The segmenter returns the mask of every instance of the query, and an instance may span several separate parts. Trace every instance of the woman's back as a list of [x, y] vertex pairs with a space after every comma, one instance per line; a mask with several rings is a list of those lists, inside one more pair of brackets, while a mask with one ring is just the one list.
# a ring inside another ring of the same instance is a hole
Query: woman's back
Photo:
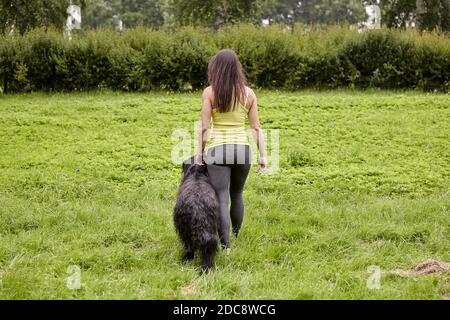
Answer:
[[246, 86], [246, 91], [244, 103], [238, 102], [233, 110], [226, 112], [221, 112], [215, 108], [212, 109], [211, 118], [211, 130], [209, 138], [207, 141], [206, 148], [224, 144], [243, 144], [247, 145], [249, 144], [245, 128], [245, 124], [248, 114], [248, 109], [247, 104], [249, 91]]

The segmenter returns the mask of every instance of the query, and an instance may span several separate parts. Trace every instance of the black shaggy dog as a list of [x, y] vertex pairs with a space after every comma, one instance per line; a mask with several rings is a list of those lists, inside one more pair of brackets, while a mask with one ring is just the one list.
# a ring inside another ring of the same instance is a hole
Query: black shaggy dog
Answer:
[[173, 215], [174, 223], [178, 234], [184, 245], [185, 251], [184, 260], [193, 260], [196, 250], [201, 251], [201, 264], [202, 272], [208, 271], [213, 265], [218, 243], [217, 229], [218, 227], [218, 211], [219, 205], [216, 193], [209, 181], [209, 179], [206, 165], [196, 165], [193, 157], [183, 162], [183, 175], [179, 189]]

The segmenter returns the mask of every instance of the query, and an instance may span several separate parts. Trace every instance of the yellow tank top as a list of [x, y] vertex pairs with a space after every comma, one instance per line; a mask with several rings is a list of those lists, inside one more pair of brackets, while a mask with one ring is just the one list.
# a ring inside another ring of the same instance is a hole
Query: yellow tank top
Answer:
[[247, 101], [248, 97], [248, 91], [247, 91], [244, 104], [238, 103], [233, 111], [225, 112], [222, 113], [214, 109], [212, 111], [211, 124], [211, 128], [209, 133], [209, 137], [206, 142], [205, 151], [209, 148], [225, 144], [242, 144], [249, 145], [247, 134], [245, 128], [245, 122], [248, 115]]

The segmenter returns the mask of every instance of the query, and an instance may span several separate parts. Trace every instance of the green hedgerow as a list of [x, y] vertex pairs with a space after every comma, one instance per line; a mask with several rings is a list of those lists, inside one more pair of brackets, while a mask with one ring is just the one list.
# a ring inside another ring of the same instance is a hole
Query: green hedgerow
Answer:
[[247, 23], [223, 28], [216, 31], [202, 28], [186, 27], [173, 31], [155, 31], [141, 27], [120, 32], [108, 30], [83, 31], [74, 35], [73, 40], [69, 42], [60, 32], [53, 30], [36, 29], [24, 35], [0, 35], [0, 89], [5, 92], [44, 91], [74, 91], [104, 88], [127, 91], [142, 91], [164, 89], [175, 90], [198, 89], [207, 85], [207, 62], [221, 48], [230, 48], [236, 51], [246, 72], [250, 85], [258, 87], [295, 89], [304, 88], [372, 87], [394, 89], [409, 88], [444, 91], [449, 90], [450, 69], [450, 38], [436, 32], [420, 34], [413, 30], [370, 30], [360, 33], [345, 26], [335, 26], [325, 29], [297, 25], [293, 32], [282, 25], [259, 27]]

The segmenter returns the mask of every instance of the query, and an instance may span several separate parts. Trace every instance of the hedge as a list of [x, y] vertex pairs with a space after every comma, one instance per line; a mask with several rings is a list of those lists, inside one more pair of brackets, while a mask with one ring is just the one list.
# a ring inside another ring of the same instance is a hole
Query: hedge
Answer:
[[105, 88], [128, 91], [199, 89], [207, 85], [207, 65], [209, 58], [222, 48], [232, 48], [237, 52], [246, 71], [250, 85], [258, 87], [295, 89], [304, 88], [371, 87], [397, 89], [405, 88], [446, 91], [450, 90], [450, 38], [444, 34], [434, 33], [420, 34], [412, 30], [372, 30], [359, 33], [344, 26], [337, 26], [326, 29], [316, 29], [299, 25], [291, 32], [278, 25], [264, 28], [245, 24], [224, 28], [217, 31], [189, 27], [170, 32], [139, 28], [118, 32], [111, 30], [99, 30], [76, 33], [71, 42], [58, 31], [38, 29], [23, 35], [0, 35], [0, 92], [54, 91], [78, 91]]

